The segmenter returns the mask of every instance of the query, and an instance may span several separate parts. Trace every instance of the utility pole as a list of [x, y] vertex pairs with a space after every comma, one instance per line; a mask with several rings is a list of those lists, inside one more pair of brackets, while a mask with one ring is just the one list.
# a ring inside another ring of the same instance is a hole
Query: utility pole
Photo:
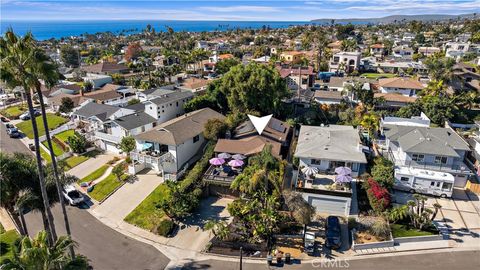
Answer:
[[240, 247], [240, 270], [244, 269], [243, 268], [242, 264], [243, 258], [243, 247]]

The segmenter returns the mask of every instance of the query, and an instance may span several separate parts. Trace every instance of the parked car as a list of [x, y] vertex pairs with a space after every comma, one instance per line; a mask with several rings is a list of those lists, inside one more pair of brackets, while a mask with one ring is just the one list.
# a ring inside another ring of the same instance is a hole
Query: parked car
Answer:
[[330, 216], [327, 218], [325, 232], [326, 230], [326, 237], [325, 244], [327, 248], [333, 249], [337, 249], [341, 247], [341, 232], [340, 221], [338, 217], [336, 216]]
[[77, 190], [75, 188], [73, 185], [67, 185], [66, 187], [65, 185], [63, 192], [62, 192], [67, 202], [71, 205], [77, 205], [83, 202], [84, 202], [84, 198], [82, 194]]
[[16, 127], [12, 127], [12, 128], [7, 129], [7, 134], [8, 134], [10, 138], [19, 138], [20, 136], [20, 134], [17, 128]]
[[9, 119], [3, 116], [0, 117], [1, 122], [5, 122], [4, 123], [11, 121]]
[[305, 253], [306, 253], [309, 255], [314, 255], [315, 251], [315, 246], [316, 248], [315, 241], [315, 233], [313, 232], [306, 232], [305, 234], [304, 249]]
[[[19, 119], [24, 120], [29, 120], [30, 118], [30, 112], [28, 111], [24, 113], [19, 116]], [[34, 116], [38, 116], [42, 114], [41, 113], [39, 110], [34, 109]]]
[[7, 130], [7, 133], [9, 129], [14, 128], [16, 127], [14, 125], [10, 123], [6, 123], [5, 126]]

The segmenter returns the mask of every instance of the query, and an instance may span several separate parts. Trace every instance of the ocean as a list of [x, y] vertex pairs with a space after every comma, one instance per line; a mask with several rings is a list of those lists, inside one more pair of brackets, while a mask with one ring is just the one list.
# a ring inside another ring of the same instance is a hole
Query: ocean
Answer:
[[271, 28], [286, 28], [292, 25], [299, 25], [312, 24], [309, 22], [291, 22], [269, 21], [196, 21], [136, 20], [129, 20], [115, 21], [111, 20], [97, 21], [5, 21], [1, 20], [1, 32], [2, 34], [11, 26], [16, 33], [22, 35], [29, 31], [31, 31], [37, 40], [44, 40], [52, 38], [57, 38], [74, 36], [78, 36], [85, 33], [93, 34], [99, 32], [105, 32], [109, 31], [115, 34], [119, 34], [124, 30], [129, 30], [124, 34], [131, 34], [141, 32], [149, 23], [157, 31], [165, 31], [167, 26], [172, 28], [176, 31], [187, 31], [198, 32], [205, 31], [224, 30], [240, 28], [245, 29], [256, 29], [261, 28], [265, 25]]

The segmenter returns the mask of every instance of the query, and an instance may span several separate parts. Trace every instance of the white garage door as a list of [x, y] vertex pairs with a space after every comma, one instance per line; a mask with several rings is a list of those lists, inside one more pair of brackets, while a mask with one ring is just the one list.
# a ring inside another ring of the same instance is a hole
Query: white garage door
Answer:
[[348, 203], [349, 203], [347, 199], [337, 198], [333, 198], [319, 197], [309, 196], [308, 201], [310, 204], [316, 208], [316, 212], [342, 216], [348, 215], [347, 211], [348, 207]]
[[113, 144], [106, 142], [105, 143], [105, 149], [106, 151], [118, 154], [119, 153], [119, 149]]

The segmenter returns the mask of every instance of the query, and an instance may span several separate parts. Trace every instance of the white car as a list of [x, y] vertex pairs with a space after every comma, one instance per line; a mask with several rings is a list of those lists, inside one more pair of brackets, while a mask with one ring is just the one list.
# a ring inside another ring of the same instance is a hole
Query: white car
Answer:
[[[24, 113], [19, 116], [19, 119], [24, 120], [28, 120], [30, 119], [30, 115], [29, 111], [28, 111]], [[35, 109], [34, 110], [34, 115], [37, 116], [41, 115], [41, 112]]]
[[77, 191], [73, 185], [67, 185], [66, 187], [65, 185], [63, 192], [62, 192], [67, 202], [71, 205], [77, 205], [83, 202], [84, 202], [84, 198], [82, 194], [78, 191]]

